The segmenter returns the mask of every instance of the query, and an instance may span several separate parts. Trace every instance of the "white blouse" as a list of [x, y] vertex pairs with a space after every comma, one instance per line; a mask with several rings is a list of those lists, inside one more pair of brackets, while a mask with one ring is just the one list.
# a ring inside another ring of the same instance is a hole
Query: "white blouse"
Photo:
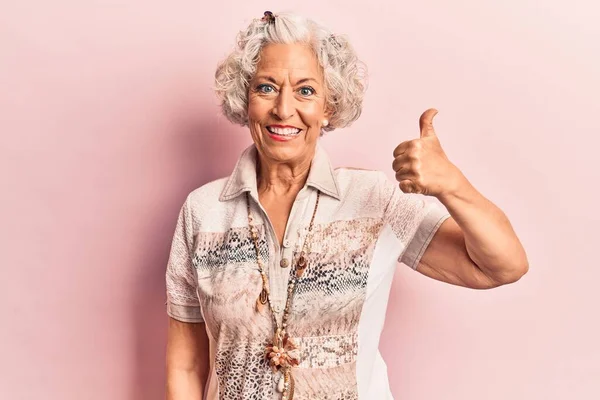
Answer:
[[333, 170], [324, 149], [318, 145], [305, 186], [298, 194], [289, 217], [281, 248], [270, 222], [258, 199], [256, 175], [257, 150], [253, 145], [244, 151], [230, 176], [206, 184], [190, 193], [181, 209], [174, 235], [166, 273], [168, 316], [184, 322], [205, 322], [210, 344], [210, 372], [206, 398], [211, 400], [280, 399], [281, 395], [276, 389], [278, 378], [271, 370], [265, 357], [265, 348], [273, 337], [273, 323], [268, 306], [261, 312], [255, 311], [255, 302], [262, 288], [254, 244], [250, 236], [245, 193], [249, 191], [254, 224], [258, 225], [260, 254], [268, 274], [272, 302], [276, 316], [280, 320], [286, 299], [288, 278], [306, 237], [318, 190], [321, 194], [313, 230], [309, 238], [308, 267], [297, 283], [288, 323], [288, 333], [300, 349], [300, 365], [294, 368], [295, 400], [314, 399], [392, 399], [384, 360], [379, 352], [379, 341], [383, 326], [392, 279], [398, 261], [416, 269], [424, 252], [441, 223], [451, 215], [437, 203], [426, 201], [423, 196], [404, 193], [381, 172], [341, 168]]

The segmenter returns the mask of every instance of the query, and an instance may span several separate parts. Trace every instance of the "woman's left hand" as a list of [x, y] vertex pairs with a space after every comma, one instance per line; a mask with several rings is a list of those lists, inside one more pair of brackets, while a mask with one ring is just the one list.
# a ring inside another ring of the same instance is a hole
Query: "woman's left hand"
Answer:
[[447, 194], [457, 192], [467, 180], [459, 169], [449, 161], [434, 130], [432, 123], [433, 118], [437, 113], [437, 109], [428, 109], [421, 116], [419, 121], [420, 131], [420, 138], [406, 141], [397, 146], [393, 153], [394, 157], [393, 166], [400, 189], [405, 193], [415, 193], [438, 197]]

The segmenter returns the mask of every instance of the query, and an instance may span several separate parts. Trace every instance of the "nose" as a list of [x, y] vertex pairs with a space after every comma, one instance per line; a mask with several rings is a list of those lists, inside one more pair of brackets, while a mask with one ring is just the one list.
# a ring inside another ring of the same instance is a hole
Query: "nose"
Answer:
[[294, 101], [293, 94], [289, 88], [285, 87], [282, 88], [277, 97], [272, 111], [281, 121], [285, 120], [289, 118], [293, 115], [294, 111]]

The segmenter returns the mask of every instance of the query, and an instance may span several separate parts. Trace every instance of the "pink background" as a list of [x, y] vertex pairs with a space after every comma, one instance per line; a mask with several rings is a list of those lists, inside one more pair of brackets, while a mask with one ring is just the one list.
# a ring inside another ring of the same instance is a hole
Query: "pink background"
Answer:
[[236, 32], [266, 9], [292, 9], [349, 35], [371, 72], [363, 116], [351, 128], [331, 133], [323, 141], [335, 164], [385, 170], [392, 179], [391, 152], [399, 142], [418, 136], [418, 116], [429, 106], [440, 110], [433, 123], [449, 157], [481, 191], [508, 213], [529, 254], [530, 273], [516, 284], [489, 291], [468, 290], [428, 279], [402, 265], [397, 270], [382, 346], [396, 398], [405, 400], [458, 399], [600, 399], [600, 350], [598, 232], [598, 172], [600, 61], [599, 5], [592, 1], [525, 1], [483, 2], [475, 0], [406, 2], [388, 1], [287, 1], [178, 1], [23, 1], [3, 2], [0, 11], [0, 150], [2, 244], [0, 304], [0, 399], [155, 400], [163, 398], [165, 333], [164, 270], [177, 213], [187, 193], [210, 180], [228, 175], [241, 150], [250, 143], [249, 133], [220, 117], [211, 88], [216, 63], [232, 48]]

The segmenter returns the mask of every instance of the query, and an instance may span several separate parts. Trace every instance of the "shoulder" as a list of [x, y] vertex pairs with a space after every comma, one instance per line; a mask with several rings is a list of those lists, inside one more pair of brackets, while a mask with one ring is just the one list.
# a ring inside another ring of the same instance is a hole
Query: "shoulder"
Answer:
[[349, 167], [335, 168], [335, 174], [341, 195], [345, 200], [354, 199], [361, 203], [369, 203], [370, 206], [378, 207], [384, 204], [390, 198], [387, 194], [391, 183], [383, 171]]
[[345, 191], [344, 189], [368, 188], [370, 190], [385, 190], [391, 183], [384, 172], [378, 170], [374, 170], [351, 167], [337, 167], [334, 171], [340, 190]]
[[334, 171], [336, 178], [340, 184], [355, 184], [359, 183], [364, 184], [369, 184], [376, 185], [382, 183], [382, 177], [385, 178], [385, 174], [381, 171], [352, 167], [337, 167]]
[[192, 213], [197, 215], [202, 212], [212, 209], [222, 204], [219, 200], [220, 195], [226, 184], [229, 177], [223, 177], [206, 183], [190, 192], [185, 201], [186, 205]]

